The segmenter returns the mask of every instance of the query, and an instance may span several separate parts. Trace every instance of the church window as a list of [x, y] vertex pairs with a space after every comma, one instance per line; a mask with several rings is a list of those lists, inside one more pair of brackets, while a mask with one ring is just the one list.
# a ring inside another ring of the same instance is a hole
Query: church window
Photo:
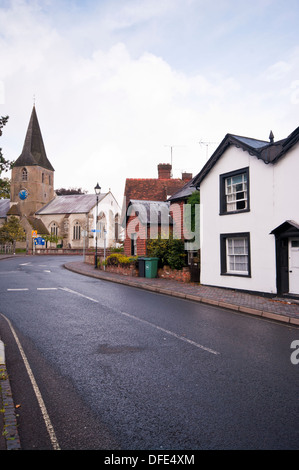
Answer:
[[22, 181], [27, 181], [28, 177], [28, 172], [26, 168], [23, 168], [22, 173]]
[[56, 236], [58, 236], [58, 227], [56, 223], [54, 222], [51, 226], [51, 235]]
[[76, 240], [80, 240], [81, 238], [81, 228], [79, 222], [76, 222], [73, 228], [73, 239]]
[[42, 173], [42, 183], [44, 183], [44, 173]]

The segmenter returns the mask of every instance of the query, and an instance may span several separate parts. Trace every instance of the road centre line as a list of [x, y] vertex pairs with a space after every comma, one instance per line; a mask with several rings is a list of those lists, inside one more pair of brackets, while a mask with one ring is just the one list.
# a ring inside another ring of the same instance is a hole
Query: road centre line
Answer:
[[7, 291], [27, 291], [30, 289], [28, 288], [11, 288], [9, 289], [8, 287]]
[[41, 288], [37, 288], [37, 290], [42, 291], [54, 290], [58, 290], [58, 288], [56, 287], [45, 287]]
[[60, 287], [59, 289], [65, 291], [79, 296], [87, 299], [96, 303], [99, 303], [98, 300], [96, 300], [90, 297], [86, 296], [85, 295], [73, 290], [69, 289], [65, 287], [64, 288]]
[[196, 347], [204, 350], [210, 353], [215, 355], [219, 355], [220, 353], [214, 350], [204, 346], [189, 339], [179, 335], [169, 330], [165, 329], [146, 320], [137, 317], [131, 314], [124, 312], [119, 312], [123, 315], [126, 316], [135, 320], [137, 320], [154, 328], [174, 337]]
[[11, 323], [7, 317], [0, 313], [0, 314], [8, 323], [16, 342], [24, 363], [34, 391], [41, 411], [43, 416], [44, 421], [52, 444], [54, 450], [61, 450], [53, 427], [50, 419], [44, 402], [40, 391], [35, 379], [29, 363], [21, 344], [17, 335]]
[[[137, 317], [133, 315], [126, 312], [119, 312], [123, 315], [148, 325], [156, 329], [165, 333], [178, 339], [194, 346], [215, 355], [219, 355], [220, 353], [210, 348], [206, 347], [187, 338], [179, 335], [169, 330], [165, 329], [146, 320]], [[59, 289], [69, 293], [71, 293], [87, 299], [95, 303], [99, 303], [99, 301], [78, 292], [65, 287], [59, 287]], [[37, 288], [37, 290], [57, 290], [57, 288]], [[11, 291], [22, 290], [29, 290], [27, 289], [7, 289]]]

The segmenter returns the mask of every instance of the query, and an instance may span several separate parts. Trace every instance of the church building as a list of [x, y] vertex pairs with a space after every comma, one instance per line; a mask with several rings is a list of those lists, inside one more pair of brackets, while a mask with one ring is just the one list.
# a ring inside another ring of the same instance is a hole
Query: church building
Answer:
[[[96, 245], [100, 248], [114, 246], [119, 237], [119, 219], [120, 209], [116, 200], [111, 192], [99, 194], [81, 194], [57, 196], [54, 190], [54, 168], [47, 157], [35, 107], [34, 105], [31, 115], [22, 151], [12, 168], [11, 181], [11, 195], [9, 205], [7, 200], [0, 200], [0, 211], [3, 223], [10, 216], [18, 217], [26, 233], [26, 250], [37, 249], [45, 249], [46, 245], [37, 246], [38, 242], [48, 235], [54, 236], [59, 240], [58, 246], [65, 249], [73, 249], [92, 248]], [[52, 243], [52, 248], [57, 246]]]

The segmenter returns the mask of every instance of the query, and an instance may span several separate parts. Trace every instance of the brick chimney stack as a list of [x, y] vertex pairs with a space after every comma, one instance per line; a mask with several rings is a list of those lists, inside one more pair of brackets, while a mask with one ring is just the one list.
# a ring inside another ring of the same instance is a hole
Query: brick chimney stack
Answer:
[[172, 168], [171, 164], [162, 164], [162, 163], [158, 165], [158, 178], [161, 179], [171, 179], [171, 172]]
[[182, 175], [182, 180], [186, 182], [192, 179], [193, 176], [192, 173], [183, 172]]

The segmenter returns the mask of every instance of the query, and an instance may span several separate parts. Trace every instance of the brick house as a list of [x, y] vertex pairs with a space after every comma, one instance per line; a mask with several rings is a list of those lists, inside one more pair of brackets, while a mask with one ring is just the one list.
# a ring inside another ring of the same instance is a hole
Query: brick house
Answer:
[[170, 213], [173, 219], [174, 226], [175, 226], [178, 234], [182, 234], [180, 238], [185, 239], [184, 234], [186, 235], [187, 228], [184, 225], [184, 213], [185, 215], [184, 207], [187, 203], [188, 199], [192, 194], [193, 192], [198, 191], [197, 187], [194, 184], [194, 178], [191, 178], [186, 184], [170, 197], [169, 197], [168, 201], [170, 204]]
[[169, 197], [184, 187], [188, 181], [192, 178], [192, 174], [188, 173], [183, 173], [181, 178], [171, 178], [172, 165], [168, 164], [158, 164], [158, 178], [131, 179], [131, 178], [126, 179], [124, 197], [122, 216], [122, 223], [125, 228], [124, 248], [124, 252], [126, 256], [135, 255], [142, 256], [146, 255], [146, 239], [156, 234], [161, 233], [161, 228], [166, 231], [166, 225], [165, 221], [167, 218], [168, 226], [172, 227], [172, 220], [169, 216], [169, 203], [165, 203]]

